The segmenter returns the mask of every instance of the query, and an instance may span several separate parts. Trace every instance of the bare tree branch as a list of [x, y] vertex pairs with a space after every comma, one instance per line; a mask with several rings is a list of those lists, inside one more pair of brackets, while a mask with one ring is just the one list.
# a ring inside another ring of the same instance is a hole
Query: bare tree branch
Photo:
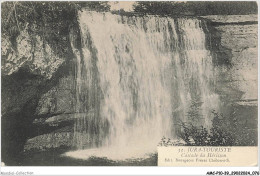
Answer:
[[21, 31], [19, 25], [18, 21], [17, 16], [15, 5], [16, 5], [17, 2], [14, 2], [13, 4], [14, 6], [13, 6], [15, 14], [15, 17], [18, 29], [20, 30], [18, 31]]

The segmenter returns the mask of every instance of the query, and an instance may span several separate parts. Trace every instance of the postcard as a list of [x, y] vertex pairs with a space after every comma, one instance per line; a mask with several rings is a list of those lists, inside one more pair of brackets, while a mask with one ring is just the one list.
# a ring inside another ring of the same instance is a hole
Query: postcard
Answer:
[[234, 166], [245, 167], [258, 166], [258, 27], [258, 4], [254, 1], [84, 1], [6, 1], [1, 3], [1, 114], [1, 164], [3, 169], [8, 166], [167, 166], [171, 167], [196, 166]]

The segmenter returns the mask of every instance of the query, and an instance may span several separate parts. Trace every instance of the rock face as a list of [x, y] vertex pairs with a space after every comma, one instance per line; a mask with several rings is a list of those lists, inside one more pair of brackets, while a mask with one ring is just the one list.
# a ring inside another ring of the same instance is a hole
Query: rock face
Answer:
[[24, 147], [25, 152], [26, 151], [35, 150], [47, 150], [51, 148], [56, 148], [60, 147], [73, 146], [73, 136], [72, 129], [68, 127], [67, 127], [57, 130], [53, 131], [53, 132], [37, 136], [29, 139], [26, 143]]
[[16, 39], [17, 46], [15, 49], [11, 46], [11, 42], [4, 35], [1, 42], [2, 56], [2, 74], [6, 75], [10, 75], [15, 72], [19, 70], [19, 68], [26, 66], [30, 69], [31, 72], [45, 77], [48, 79], [50, 79], [54, 73], [65, 60], [64, 58], [60, 58], [56, 55], [54, 53], [49, 44], [42, 40], [40, 36], [36, 35], [33, 39], [29, 34], [28, 29], [24, 29]]
[[[230, 65], [228, 66], [219, 67], [219, 85], [222, 86], [218, 88], [222, 95], [222, 98], [226, 98], [230, 101], [236, 101], [237, 103], [250, 102], [247, 104], [254, 104], [256, 107], [257, 101], [257, 57], [258, 51], [257, 46], [258, 40], [257, 15], [237, 15], [221, 16], [204, 16], [203, 18], [210, 21], [210, 23], [216, 31], [210, 35], [214, 37], [218, 36], [220, 40], [219, 45], [221, 46], [219, 50], [214, 51], [216, 54], [225, 52], [228, 53]], [[219, 61], [224, 58], [218, 57]], [[233, 92], [236, 91], [237, 93]]]
[[[2, 145], [2, 158], [7, 165], [16, 165], [18, 160], [17, 158], [24, 148], [24, 145], [27, 139], [39, 135], [53, 131], [60, 127], [55, 126], [47, 127], [41, 127], [33, 124], [33, 121], [36, 119], [49, 117], [59, 113], [66, 113], [73, 110], [73, 87], [74, 83], [73, 56], [72, 52], [68, 52], [66, 57], [62, 58], [55, 53], [47, 42], [42, 40], [41, 36], [33, 35], [35, 36], [30, 36], [26, 28], [16, 39], [16, 46], [14, 47], [6, 36], [2, 35], [2, 41], [1, 45], [2, 51], [2, 66], [1, 64], [2, 73], [1, 77], [2, 81], [2, 86], [1, 90], [2, 94], [2, 120], [2, 131], [1, 135]], [[66, 44], [70, 47], [70, 41]], [[64, 123], [62, 127], [69, 124]]]
[[203, 18], [211, 24], [210, 34], [213, 39], [219, 39], [211, 41], [213, 45], [219, 45], [212, 48], [219, 63], [223, 63], [224, 58], [226, 64], [220, 64], [216, 66], [218, 73], [218, 78], [216, 90], [220, 96], [221, 102], [222, 102], [220, 112], [229, 118], [234, 120], [229, 124], [238, 123], [242, 130], [236, 132], [241, 138], [245, 138], [247, 142], [243, 145], [257, 145], [257, 133], [258, 129], [257, 108], [258, 96], [257, 92], [258, 86], [258, 45], [258, 28], [257, 15], [237, 15], [221, 16], [204, 16]]
[[[5, 163], [10, 164], [14, 163], [11, 158], [23, 151], [37, 149], [42, 150], [48, 148], [64, 146], [72, 147], [73, 129], [71, 120], [75, 111], [76, 98], [75, 97], [75, 80], [74, 59], [73, 52], [69, 53], [67, 58], [61, 58], [54, 53], [48, 43], [44, 43], [40, 36], [35, 36], [35, 42], [34, 46], [31, 37], [25, 29], [17, 38], [17, 49], [12, 49], [10, 41], [6, 38], [2, 36], [2, 135], [2, 149], [3, 159], [10, 159]], [[246, 15], [234, 16], [205, 16], [201, 17], [207, 24], [205, 31], [210, 39], [208, 39], [209, 46], [216, 60], [216, 68], [218, 71], [218, 79], [216, 91], [219, 93], [223, 103], [223, 114], [227, 114], [236, 113], [242, 124], [247, 124], [253, 131], [256, 137], [257, 129], [257, 60], [257, 15]], [[72, 32], [72, 34], [68, 34], [72, 40], [68, 45], [79, 39], [76, 34]], [[54, 119], [54, 123], [44, 123], [49, 119]], [[69, 120], [59, 120], [63, 118]], [[57, 116], [60, 118], [52, 118]], [[58, 119], [55, 124], [55, 119]]]
[[73, 113], [75, 109], [75, 89], [74, 78], [71, 74], [67, 77], [60, 78], [57, 86], [53, 87], [47, 92], [43, 94], [38, 103], [38, 105], [35, 114], [36, 115], [40, 116], [48, 114], [54, 114], [69, 113]]

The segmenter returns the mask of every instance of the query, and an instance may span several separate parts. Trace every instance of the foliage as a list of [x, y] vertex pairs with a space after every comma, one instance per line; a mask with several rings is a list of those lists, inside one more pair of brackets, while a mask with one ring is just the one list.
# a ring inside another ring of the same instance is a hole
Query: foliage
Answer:
[[214, 1], [215, 2], [205, 1], [189, 1], [185, 2], [171, 1], [162, 2], [154, 1], [140, 1], [135, 5], [134, 10], [135, 12], [152, 14], [163, 15], [236, 15], [253, 14], [257, 14], [257, 3], [252, 1], [250, 2], [227, 2], [229, 1], [224, 2], [220, 2]]
[[179, 146], [186, 145], [185, 141], [181, 140], [174, 140], [174, 141], [169, 138], [167, 139], [164, 135], [163, 137], [159, 143], [158, 146], [166, 146], [164, 147], [171, 146]]
[[233, 117], [232, 116], [228, 118], [214, 111], [212, 111], [214, 117], [212, 121], [212, 126], [210, 130], [209, 130], [202, 126], [200, 127], [194, 126], [193, 124], [189, 123], [180, 122], [180, 124], [181, 128], [182, 128], [177, 135], [186, 142], [186, 145], [205, 146], [246, 146], [257, 145], [257, 140], [252, 136], [256, 135], [250, 131], [245, 125], [241, 124], [239, 124], [237, 118]]
[[16, 38], [23, 30], [27, 30], [32, 38], [37, 35], [41, 36], [44, 41], [48, 42], [57, 53], [59, 55], [66, 55], [68, 48], [68, 42], [69, 30], [71, 26], [77, 25], [77, 11], [86, 8], [90, 10], [101, 11], [105, 11], [109, 10], [109, 5], [105, 2], [75, 2], [77, 1], [69, 2], [35, 2], [37, 1], [32, 2], [28, 1], [20, 2], [6, 2], [2, 3], [2, 35], [10, 40], [14, 49], [16, 48]]

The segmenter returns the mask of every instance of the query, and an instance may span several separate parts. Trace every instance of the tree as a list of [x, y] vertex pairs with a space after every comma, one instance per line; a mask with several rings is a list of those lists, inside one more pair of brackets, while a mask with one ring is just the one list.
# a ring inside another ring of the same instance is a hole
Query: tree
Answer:
[[47, 42], [55, 44], [59, 48], [61, 52], [63, 52], [64, 44], [68, 35], [69, 26], [77, 24], [77, 11], [84, 9], [99, 11], [109, 11], [110, 7], [107, 2], [78, 2], [74, 1], [70, 2], [31, 2], [27, 1], [21, 2], [16, 2], [6, 2], [2, 3], [2, 36], [9, 38], [14, 48], [16, 47], [16, 37], [26, 28], [31, 35], [35, 34], [39, 35], [44, 38]]
[[257, 3], [253, 1], [244, 2], [228, 1], [219, 2], [215, 1], [214, 2], [208, 1], [189, 1], [185, 2], [171, 1], [164, 2], [148, 1], [139, 1], [134, 7], [134, 11], [140, 13], [152, 14], [159, 15], [199, 15], [197, 16], [204, 15], [240, 15], [253, 14], [257, 14], [258, 10], [257, 9]]

